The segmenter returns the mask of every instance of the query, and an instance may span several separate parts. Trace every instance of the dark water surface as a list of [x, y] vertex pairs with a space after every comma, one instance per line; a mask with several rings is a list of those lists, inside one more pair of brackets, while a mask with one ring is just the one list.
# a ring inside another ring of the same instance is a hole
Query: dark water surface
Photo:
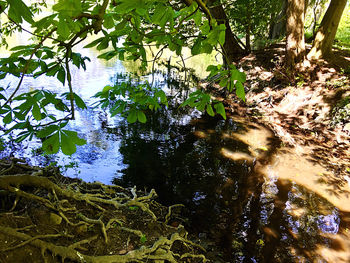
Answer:
[[[87, 181], [100, 181], [107, 184], [116, 183], [148, 191], [154, 187], [159, 196], [158, 201], [166, 205], [181, 203], [185, 205], [181, 215], [173, 219], [173, 223], [183, 223], [190, 232], [208, 251], [209, 258], [214, 262], [330, 262], [318, 249], [323, 248], [337, 250], [334, 240], [337, 234], [346, 230], [347, 224], [343, 222], [344, 215], [328, 201], [293, 181], [280, 180], [273, 172], [267, 176], [260, 174], [256, 164], [257, 160], [264, 160], [263, 165], [269, 166], [269, 159], [275, 152], [275, 148], [278, 141], [272, 137], [268, 141], [268, 150], [260, 150], [235, 135], [245, 135], [251, 129], [259, 129], [258, 126], [231, 119], [225, 120], [203, 116], [197, 111], [187, 110], [174, 105], [174, 108], [164, 109], [148, 116], [148, 122], [144, 124], [129, 124], [119, 117], [111, 118], [108, 113], [91, 107], [87, 110], [77, 112], [77, 120], [69, 124], [69, 128], [76, 131], [87, 140], [88, 144], [78, 148], [77, 153], [69, 157], [58, 154], [54, 156], [38, 155], [35, 150], [39, 145], [39, 141], [28, 142], [10, 147], [3, 152], [2, 157], [10, 154], [26, 158], [33, 164], [47, 165], [53, 162], [61, 165], [67, 176], [79, 177]], [[126, 72], [120, 62], [110, 65], [99, 65], [100, 61], [93, 61], [93, 66], [85, 73], [76, 71], [73, 76], [78, 88], [78, 94], [90, 103], [95, 102], [90, 97], [109, 83], [115, 82], [115, 72]], [[35, 82], [26, 81], [24, 89], [45, 88], [57, 91], [59, 84], [53, 79], [45, 78]], [[158, 75], [157, 80], [171, 96], [176, 96], [178, 82], [169, 83], [162, 75]], [[15, 83], [16, 79], [5, 79], [1, 84]], [[229, 158], [238, 154], [244, 158]]]

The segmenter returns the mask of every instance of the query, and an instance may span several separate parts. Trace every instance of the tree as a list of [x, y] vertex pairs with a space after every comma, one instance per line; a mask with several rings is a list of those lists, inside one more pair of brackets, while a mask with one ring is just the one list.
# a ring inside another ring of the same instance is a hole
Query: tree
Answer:
[[[35, 39], [31, 44], [14, 47], [10, 56], [0, 60], [0, 79], [10, 74], [20, 78], [9, 97], [4, 93], [4, 87], [0, 91], [0, 113], [8, 133], [14, 130], [20, 130], [18, 141], [36, 136], [43, 140], [43, 149], [48, 153], [55, 153], [61, 149], [63, 153], [70, 155], [76, 151], [76, 146], [86, 143], [76, 132], [65, 129], [67, 122], [75, 118], [75, 108], [86, 108], [85, 104], [75, 92], [72, 84], [71, 67], [75, 66], [85, 68], [88, 58], [75, 51], [74, 47], [80, 43], [89, 35], [101, 34], [85, 48], [94, 47], [103, 53], [99, 57], [108, 60], [115, 57], [121, 60], [141, 60], [141, 68], [145, 69], [148, 63], [145, 48], [151, 46], [157, 47], [160, 51], [167, 48], [181, 56], [183, 47], [190, 48], [193, 56], [203, 53], [210, 53], [219, 46], [222, 46], [228, 63], [228, 67], [214, 66], [208, 68], [212, 76], [220, 74], [221, 78], [220, 83], [231, 91], [235, 89], [238, 96], [244, 100], [244, 88], [242, 84], [245, 80], [245, 75], [230, 64], [234, 57], [229, 48], [237, 44], [228, 42], [233, 36], [228, 36], [229, 26], [221, 5], [207, 6], [200, 0], [192, 1], [112, 0], [59, 0], [52, 7], [52, 13], [39, 19], [38, 15], [43, 7], [47, 7], [46, 2], [35, 2], [28, 6], [21, 0], [0, 1], [0, 12], [8, 18], [8, 22], [2, 24], [2, 33], [6, 36], [22, 30], [31, 34]], [[147, 110], [157, 110], [163, 105], [167, 105], [167, 99], [163, 91], [149, 83], [134, 85], [124, 84], [104, 87], [96, 96], [100, 99], [101, 107], [110, 109], [112, 115], [120, 114], [126, 117], [129, 122], [146, 122], [147, 118], [145, 114]], [[63, 85], [67, 84], [68, 92], [57, 94], [44, 90], [35, 90], [31, 92], [18, 94], [25, 77], [37, 77], [43, 74], [56, 77]], [[194, 93], [182, 105], [189, 105], [207, 113], [212, 116], [216, 113], [226, 118], [223, 104], [201, 90]], [[49, 104], [66, 115], [62, 118], [58, 118], [46, 110]], [[160, 56], [155, 54], [153, 64]], [[26, 22], [31, 26], [26, 28]]]
[[311, 60], [316, 60], [320, 58], [329, 56], [332, 51], [332, 47], [341, 17], [346, 5], [347, 0], [331, 0], [330, 4], [323, 18], [319, 28], [318, 28], [312, 48], [307, 56]]
[[305, 0], [288, 0], [287, 12], [286, 35], [286, 66], [288, 70], [294, 70], [298, 63], [302, 63], [304, 61], [305, 55], [304, 27], [305, 9]]
[[235, 33], [239, 36], [245, 36], [245, 46], [248, 53], [254, 46], [258, 46], [263, 41], [268, 39], [268, 29], [274, 18], [272, 18], [272, 14], [278, 12], [281, 8], [281, 1], [273, 1], [269, 0], [265, 1], [261, 0], [237, 0], [230, 3], [230, 2], [225, 5], [227, 14], [231, 23]]
[[271, 21], [269, 31], [269, 39], [278, 39], [285, 35], [286, 31], [286, 17], [288, 3], [287, 0], [282, 0], [281, 3], [281, 7], [278, 11], [272, 12], [271, 17]]
[[247, 52], [243, 49], [240, 45], [236, 37], [233, 33], [230, 26], [230, 22], [224, 9], [220, 1], [216, 0], [209, 0], [207, 4], [206, 4], [200, 0], [182, 0], [188, 5], [192, 5], [195, 1], [209, 20], [214, 19], [218, 22], [219, 25], [225, 25], [225, 40], [222, 46], [222, 50], [224, 55], [224, 60], [227, 64], [231, 64], [232, 62], [237, 61]]
[[217, 20], [219, 24], [224, 24], [226, 29], [225, 32], [225, 41], [222, 47], [224, 54], [225, 55], [227, 64], [231, 64], [233, 61], [237, 61], [240, 58], [246, 53], [244, 49], [240, 46], [235, 36], [232, 32], [230, 25], [229, 20], [223, 7], [221, 4], [215, 4], [216, 0], [210, 0], [209, 3], [209, 9], [211, 14], [213, 18]]

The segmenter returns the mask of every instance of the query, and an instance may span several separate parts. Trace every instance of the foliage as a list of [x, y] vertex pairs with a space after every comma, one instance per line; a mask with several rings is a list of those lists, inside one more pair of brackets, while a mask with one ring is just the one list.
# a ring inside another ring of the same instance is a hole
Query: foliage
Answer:
[[102, 91], [97, 93], [95, 97], [99, 98], [97, 105], [103, 108], [109, 108], [112, 117], [118, 114], [120, 114], [126, 117], [129, 123], [133, 123], [137, 121], [144, 123], [148, 120], [144, 112], [148, 110], [159, 110], [162, 104], [168, 106], [167, 98], [165, 92], [159, 88], [150, 86], [149, 83], [133, 85], [130, 80], [127, 82], [123, 82], [114, 86], [105, 86]]
[[[242, 72], [238, 71], [234, 65], [230, 65], [229, 69], [225, 70], [221, 65], [217, 66], [210, 65], [206, 70], [211, 72], [208, 77], [209, 80], [215, 78], [216, 81], [218, 81], [220, 86], [227, 87], [228, 91], [232, 91], [236, 88], [236, 95], [245, 102], [245, 93], [243, 84], [246, 80], [246, 75]], [[207, 113], [211, 116], [215, 115], [213, 108], [215, 109], [216, 113], [221, 115], [226, 120], [226, 115], [224, 105], [220, 102], [212, 99], [210, 95], [201, 90], [198, 90], [190, 94], [189, 98], [182, 103], [182, 107], [188, 105], [202, 111], [206, 110]]]
[[336, 44], [349, 49], [350, 49], [350, 6], [349, 1], [343, 13], [343, 15], [340, 21], [336, 36], [336, 40], [340, 42]]
[[238, 35], [244, 37], [248, 34], [252, 35], [254, 43], [260, 43], [268, 37], [269, 28], [276, 13], [280, 10], [282, 5], [282, 1], [266, 0], [237, 0], [233, 1], [228, 1], [226, 4], [228, 12], [227, 12], [231, 22], [234, 28]]
[[327, 0], [309, 0], [308, 5], [305, 16], [305, 29], [306, 39], [312, 39], [313, 36], [316, 32], [317, 28], [319, 25], [321, 21], [322, 16], [323, 16], [327, 6], [326, 6], [329, 1]]
[[[184, 5], [189, 1], [121, 0], [85, 0], [59, 0], [51, 7], [44, 1], [27, 5], [22, 0], [0, 1], [0, 12], [9, 20], [2, 25], [1, 31], [4, 37], [2, 41], [6, 46], [6, 37], [18, 31], [25, 31], [33, 35], [33, 42], [26, 45], [14, 47], [10, 56], [0, 60], [0, 78], [4, 78], [8, 75], [13, 75], [19, 78], [18, 85], [9, 89], [12, 93], [7, 97], [2, 87], [1, 94], [0, 114], [8, 131], [19, 130], [17, 140], [31, 139], [35, 136], [43, 140], [43, 149], [48, 153], [55, 153], [61, 149], [64, 154], [74, 154], [77, 145], [82, 145], [85, 141], [79, 138], [77, 133], [64, 129], [68, 121], [75, 119], [75, 107], [83, 109], [87, 107], [80, 97], [75, 94], [72, 84], [71, 66], [86, 68], [86, 61], [90, 60], [73, 49], [89, 35], [98, 35], [97, 39], [85, 46], [85, 48], [95, 47], [102, 54], [98, 57], [108, 60], [112, 58], [123, 60], [141, 60], [141, 67], [145, 69], [148, 63], [145, 48], [149, 46], [155, 46], [161, 49], [167, 48], [181, 56], [184, 47], [190, 48], [192, 55], [210, 53], [225, 42], [225, 24], [219, 24], [199, 8], [195, 0], [191, 5]], [[146, 122], [145, 109], [157, 110], [161, 104], [167, 104], [164, 92], [146, 83], [136, 86], [123, 84], [113, 87], [107, 86], [97, 95], [101, 100], [101, 107], [111, 106], [112, 115], [119, 114], [126, 116], [129, 122]], [[37, 77], [42, 75], [55, 77], [68, 89], [68, 93], [54, 94], [45, 90], [37, 90], [17, 95], [25, 77]], [[234, 81], [239, 97], [245, 97], [241, 82], [234, 78], [226, 82], [230, 91], [232, 91]], [[65, 114], [63, 118], [58, 118], [49, 112], [47, 107], [52, 107]], [[217, 103], [213, 105], [217, 113], [225, 117], [223, 104]], [[240, 75], [234, 67], [229, 70], [229, 76]], [[45, 8], [49, 8], [53, 11], [47, 16], [40, 12]], [[223, 68], [216, 71], [224, 76], [227, 72]], [[213, 115], [212, 106], [207, 106], [207, 112]], [[153, 62], [159, 57], [157, 53]], [[198, 106], [191, 103], [187, 105]], [[202, 95], [206, 98], [210, 95]]]

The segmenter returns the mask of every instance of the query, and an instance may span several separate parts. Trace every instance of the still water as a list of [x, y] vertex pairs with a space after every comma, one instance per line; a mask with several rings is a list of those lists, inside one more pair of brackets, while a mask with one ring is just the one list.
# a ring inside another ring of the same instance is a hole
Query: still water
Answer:
[[[55, 161], [67, 176], [80, 178], [86, 181], [98, 181], [108, 184], [116, 183], [126, 186], [136, 186], [147, 191], [154, 187], [159, 196], [159, 202], [168, 205], [180, 203], [186, 206], [172, 224], [181, 223], [185, 225], [195, 240], [208, 250], [208, 257], [213, 262], [336, 262], [350, 262], [347, 245], [343, 241], [349, 238], [349, 214], [341, 211], [325, 198], [292, 180], [281, 179], [274, 171], [272, 161], [276, 156], [279, 142], [267, 128], [235, 118], [229, 118], [225, 121], [219, 118], [211, 118], [196, 111], [179, 108], [177, 104], [148, 116], [148, 122], [144, 124], [129, 124], [120, 117], [111, 118], [108, 113], [92, 107], [94, 100], [92, 96], [106, 85], [117, 82], [117, 73], [127, 73], [132, 66], [118, 61], [112, 61], [107, 64], [94, 58], [94, 51], [83, 51], [94, 60], [88, 64], [87, 71], [73, 70], [73, 85], [77, 92], [89, 105], [87, 110], [79, 110], [76, 115], [76, 120], [71, 122], [68, 128], [77, 131], [79, 135], [87, 140], [87, 144], [78, 148], [77, 152], [70, 157], [59, 154], [52, 156], [39, 155], [35, 150], [40, 146], [39, 141], [25, 142], [8, 148], [1, 153], [2, 157], [12, 155], [25, 158], [34, 165], [48, 165]], [[35, 80], [24, 78], [23, 91], [43, 88], [56, 92], [68, 89], [53, 78], [41, 77]], [[169, 96], [182, 96], [178, 91], [181, 83], [168, 76], [157, 74], [156, 82], [164, 88]], [[18, 79], [9, 77], [0, 82], [2, 86], [15, 85]], [[262, 175], [258, 167], [264, 166], [268, 172]]]

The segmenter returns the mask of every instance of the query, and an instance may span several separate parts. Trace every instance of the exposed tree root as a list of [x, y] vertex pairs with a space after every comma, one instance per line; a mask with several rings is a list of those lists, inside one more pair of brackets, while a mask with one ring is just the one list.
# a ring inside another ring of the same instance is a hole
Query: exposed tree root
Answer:
[[[11, 228], [0, 226], [0, 232], [9, 236], [15, 237], [28, 243], [30, 242], [33, 246], [40, 248], [42, 250], [49, 250], [55, 255], [61, 256], [63, 260], [70, 259], [78, 262], [95, 263], [115, 263], [113, 262], [123, 263], [139, 261], [143, 262], [150, 259], [157, 260], [167, 260], [176, 263], [178, 262], [177, 255], [170, 250], [174, 243], [178, 241], [188, 244], [188, 240], [182, 237], [176, 232], [172, 235], [170, 239], [163, 237], [156, 241], [153, 246], [149, 247], [142, 246], [141, 248], [131, 251], [124, 255], [93, 256], [83, 255], [71, 247], [67, 247], [59, 246], [43, 241], [38, 238], [32, 237], [26, 234], [18, 232]], [[203, 255], [197, 255], [189, 253], [185, 253], [179, 257], [182, 258], [201, 258], [203, 262], [207, 262]], [[160, 253], [156, 253], [159, 249]]]
[[[0, 244], [6, 243], [10, 240], [9, 245], [0, 247], [0, 255], [6, 253], [16, 253], [24, 247], [29, 247], [36, 250], [47, 262], [47, 250], [59, 263], [59, 258], [63, 263], [66, 259], [75, 262], [105, 262], [205, 262], [206, 258], [202, 253], [204, 249], [187, 239], [187, 232], [181, 227], [175, 228], [166, 225], [172, 215], [172, 209], [182, 205], [169, 206], [168, 211], [153, 200], [157, 195], [153, 189], [146, 195], [140, 195], [136, 188], [130, 189], [125, 189], [119, 186], [109, 186], [98, 183], [89, 184], [65, 179], [57, 173], [36, 167], [31, 167], [16, 159], [10, 162], [0, 161], [0, 191], [2, 196], [6, 196], [11, 205], [3, 204], [0, 208]], [[154, 236], [150, 234], [155, 231], [147, 227], [156, 228]], [[20, 215], [14, 215], [20, 211]]]

